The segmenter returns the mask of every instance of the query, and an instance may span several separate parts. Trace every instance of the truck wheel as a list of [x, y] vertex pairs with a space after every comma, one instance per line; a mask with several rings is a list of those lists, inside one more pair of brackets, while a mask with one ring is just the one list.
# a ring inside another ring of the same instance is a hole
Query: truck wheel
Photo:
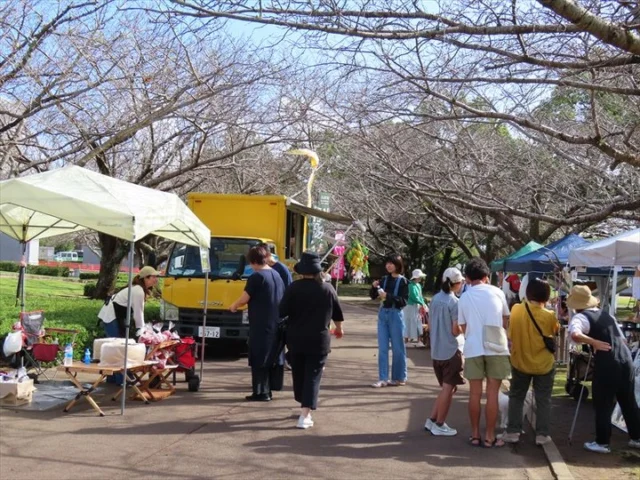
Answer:
[[188, 381], [188, 390], [191, 392], [196, 392], [199, 390], [200, 380], [199, 376], [197, 375], [193, 375]]

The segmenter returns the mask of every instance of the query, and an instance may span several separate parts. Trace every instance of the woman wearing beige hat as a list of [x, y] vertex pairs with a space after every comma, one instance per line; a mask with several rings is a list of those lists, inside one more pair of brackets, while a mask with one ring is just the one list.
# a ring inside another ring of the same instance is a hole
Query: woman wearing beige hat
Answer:
[[629, 447], [640, 449], [640, 411], [635, 396], [635, 376], [631, 353], [623, 335], [614, 317], [605, 310], [598, 308], [599, 300], [591, 295], [591, 291], [587, 286], [577, 285], [572, 288], [566, 302], [568, 307], [576, 312], [569, 325], [569, 333], [573, 342], [591, 345], [594, 351], [593, 389], [593, 403], [595, 408], [596, 434], [596, 441], [584, 443], [584, 448], [595, 453], [610, 453], [609, 443], [612, 431], [611, 418], [616, 402], [620, 405], [630, 438]]
[[[98, 315], [104, 324], [104, 327], [107, 337], [118, 337], [122, 338], [126, 337], [126, 320], [128, 296], [129, 288], [125, 287], [109, 299]], [[157, 278], [160, 273], [150, 266], [144, 266], [132, 280], [131, 295], [131, 303], [132, 317], [135, 323], [136, 332], [144, 326], [144, 309], [146, 298], [151, 294], [151, 290], [157, 283]]]
[[403, 310], [405, 322], [405, 327], [404, 331], [405, 343], [415, 340], [417, 342], [422, 337], [423, 331], [421, 317], [421, 313], [427, 309], [422, 290], [421, 281], [427, 276], [419, 269], [414, 269], [409, 284], [409, 294], [407, 306]]

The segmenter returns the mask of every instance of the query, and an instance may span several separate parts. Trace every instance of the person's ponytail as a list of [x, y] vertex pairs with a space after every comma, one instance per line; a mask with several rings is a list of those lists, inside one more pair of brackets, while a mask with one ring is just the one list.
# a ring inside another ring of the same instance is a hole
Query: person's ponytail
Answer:
[[451, 285], [452, 285], [449, 279], [447, 278], [442, 282], [441, 289], [443, 292], [448, 294], [451, 293]]

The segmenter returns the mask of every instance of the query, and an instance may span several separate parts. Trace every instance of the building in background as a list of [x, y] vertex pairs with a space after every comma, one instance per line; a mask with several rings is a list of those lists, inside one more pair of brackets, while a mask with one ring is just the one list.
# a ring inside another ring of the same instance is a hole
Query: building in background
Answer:
[[[3, 233], [0, 233], [0, 261], [10, 261], [17, 262], [21, 261], [22, 253], [22, 245], [16, 240]], [[39, 264], [39, 239], [28, 242], [25, 255], [28, 264], [35, 265]]]

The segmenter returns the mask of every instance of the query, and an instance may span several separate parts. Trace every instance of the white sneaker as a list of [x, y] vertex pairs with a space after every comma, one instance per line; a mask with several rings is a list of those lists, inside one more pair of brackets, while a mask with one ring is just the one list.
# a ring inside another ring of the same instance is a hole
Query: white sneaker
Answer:
[[300, 416], [296, 427], [300, 429], [307, 429], [313, 427], [314, 423], [312, 419], [311, 415], [309, 415], [305, 417], [301, 415]]
[[584, 448], [589, 451], [597, 453], [606, 454], [610, 453], [611, 451], [609, 447], [609, 445], [601, 445], [595, 442], [595, 441], [593, 442], [587, 442], [584, 444]]
[[434, 423], [431, 430], [432, 435], [439, 436], [453, 436], [457, 435], [457, 430], [454, 429], [450, 427], [445, 423], [441, 426], [440, 426], [435, 423]]
[[520, 439], [520, 433], [516, 432], [512, 433], [505, 432], [500, 437], [503, 442], [508, 443], [518, 443]]
[[424, 427], [426, 431], [431, 431], [433, 427], [435, 424], [429, 417], [426, 422]]
[[535, 438], [535, 442], [537, 446], [542, 446], [551, 442], [552, 440], [550, 436], [546, 435], [537, 435]]
[[371, 385], [371, 387], [376, 388], [382, 388], [387, 386], [388, 384], [388, 382], [384, 381], [377, 381]]
[[629, 447], [633, 448], [640, 449], [640, 440], [630, 440], [628, 444]]

